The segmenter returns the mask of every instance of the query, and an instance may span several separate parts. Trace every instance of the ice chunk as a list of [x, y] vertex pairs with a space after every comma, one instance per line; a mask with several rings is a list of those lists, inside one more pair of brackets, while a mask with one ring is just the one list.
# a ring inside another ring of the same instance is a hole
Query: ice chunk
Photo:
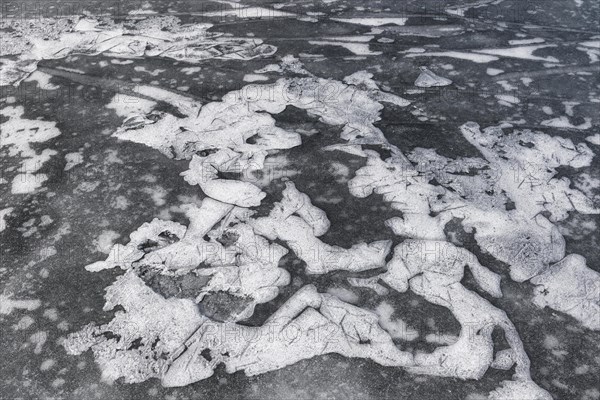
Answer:
[[425, 67], [420, 67], [421, 72], [414, 84], [415, 86], [420, 87], [432, 87], [447, 86], [453, 83], [452, 81], [446, 78], [438, 76], [431, 71]]

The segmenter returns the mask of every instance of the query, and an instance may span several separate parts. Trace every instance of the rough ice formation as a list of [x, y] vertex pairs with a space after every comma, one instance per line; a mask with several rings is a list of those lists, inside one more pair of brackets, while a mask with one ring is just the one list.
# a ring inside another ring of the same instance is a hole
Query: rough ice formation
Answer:
[[[15, 19], [3, 20], [0, 28], [6, 31], [0, 53], [2, 64], [0, 68], [0, 85], [17, 84], [35, 70], [39, 60], [64, 58], [70, 54], [96, 55], [103, 54], [121, 57], [163, 57], [190, 62], [213, 58], [222, 59], [249, 59], [272, 55], [277, 50], [274, 46], [263, 44], [261, 40], [255, 39], [226, 37], [221, 34], [207, 31], [212, 25], [206, 24], [180, 25], [178, 18], [170, 17], [151, 17], [137, 22], [115, 23], [88, 18], [19, 20]], [[11, 55], [18, 55], [16, 61], [5, 57]]]
[[553, 178], [557, 173], [556, 168], [560, 166], [568, 166], [576, 169], [590, 165], [594, 154], [585, 143], [575, 144], [569, 139], [528, 131], [517, 131], [507, 136], [499, 127], [490, 127], [481, 132], [477, 124], [467, 122], [461, 129], [465, 138], [475, 146], [500, 174], [496, 186], [502, 189], [515, 203], [516, 208], [530, 217], [546, 211], [550, 214], [549, 219], [554, 222], [565, 219], [570, 211], [599, 214], [600, 209], [594, 207], [591, 201], [580, 191], [569, 188], [570, 182], [568, 178]]
[[[164, 386], [183, 386], [211, 376], [217, 365], [223, 363], [229, 374], [242, 369], [249, 376], [284, 367], [300, 360], [332, 352], [351, 357], [369, 358], [383, 365], [403, 367], [412, 372], [469, 379], [479, 379], [489, 367], [508, 369], [515, 365], [514, 384], [528, 386], [535, 398], [550, 398], [548, 394], [533, 383], [529, 373], [529, 361], [516, 331], [506, 314], [460, 284], [464, 266], [468, 265], [481, 288], [496, 297], [501, 296], [500, 277], [479, 264], [475, 256], [446, 242], [408, 241], [396, 247], [394, 257], [388, 264], [388, 271], [379, 277], [394, 289], [403, 292], [409, 288], [429, 301], [449, 308], [462, 325], [461, 337], [454, 344], [437, 348], [434, 352], [426, 354], [402, 351], [391, 341], [391, 337], [380, 326], [376, 315], [326, 294], [319, 294], [311, 284], [301, 289], [261, 327], [214, 323], [203, 324], [181, 348], [162, 380]], [[503, 329], [510, 348], [499, 352], [495, 361], [491, 332], [497, 325]], [[423, 257], [423, 246], [432, 246], [438, 250]], [[225, 340], [226, 332], [236, 336], [253, 340]], [[446, 253], [438, 252], [441, 245]]]

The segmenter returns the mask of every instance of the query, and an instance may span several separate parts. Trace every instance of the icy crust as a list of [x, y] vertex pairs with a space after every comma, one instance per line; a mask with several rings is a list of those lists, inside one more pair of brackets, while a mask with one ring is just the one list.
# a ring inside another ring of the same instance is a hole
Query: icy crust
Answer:
[[331, 295], [317, 293], [315, 286], [307, 285], [302, 288], [260, 327], [250, 327], [242, 325], [218, 323], [213, 322], [204, 324], [182, 346], [179, 353], [162, 379], [163, 386], [183, 386], [210, 377], [217, 365], [223, 363], [228, 373], [243, 370], [248, 375], [255, 375], [278, 369], [321, 354], [336, 353], [351, 357], [369, 358], [383, 365], [392, 366], [405, 366], [413, 363], [412, 354], [400, 350], [393, 342], [391, 338], [378, 324], [378, 318], [375, 314], [344, 302]]
[[[129, 21], [117, 24], [107, 20], [74, 17], [70, 19], [12, 20], [3, 21], [0, 27], [5, 30], [1, 50], [0, 85], [17, 84], [35, 70], [38, 60], [63, 58], [71, 54], [97, 55], [101, 54], [120, 57], [164, 57], [189, 62], [193, 62], [206, 59], [248, 59], [273, 55], [277, 49], [273, 46], [264, 44], [258, 39], [226, 37], [221, 34], [207, 31], [212, 25], [208, 24], [181, 25], [176, 17], [152, 17], [136, 22]], [[18, 55], [16, 60], [5, 58], [10, 55]]]
[[[329, 229], [329, 220], [314, 204], [289, 181], [279, 203], [275, 204], [270, 216], [253, 219], [250, 211], [208, 198], [201, 205], [184, 207], [190, 222], [187, 229], [180, 224], [155, 220], [130, 235], [131, 241], [126, 247], [143, 253], [141, 259], [128, 263], [128, 272], [107, 290], [107, 310], [120, 303], [129, 315], [120, 314], [109, 324], [99, 327], [89, 326], [68, 338], [64, 346], [75, 355], [91, 347], [108, 381], [123, 377], [129, 383], [160, 376], [164, 386], [182, 386], [211, 376], [217, 365], [223, 363], [229, 373], [243, 369], [248, 376], [284, 367], [300, 360], [332, 352], [351, 357], [369, 358], [383, 365], [404, 367], [410, 372], [478, 380], [489, 367], [507, 369], [515, 365], [515, 380], [536, 389], [539, 397], [546, 398], [546, 393], [529, 382], [529, 362], [514, 327], [505, 314], [460, 284], [465, 266], [469, 267], [478, 285], [493, 296], [501, 296], [499, 276], [481, 265], [472, 253], [440, 240], [408, 240], [397, 246], [391, 261], [384, 263], [391, 244], [387, 242], [358, 245], [348, 250], [336, 248], [340, 262], [315, 264], [315, 260], [303, 258], [303, 248], [326, 246], [316, 239]], [[261, 327], [250, 327], [234, 323], [252, 314], [252, 308], [233, 317], [231, 321], [219, 322], [190, 313], [184, 320], [195, 322], [195, 331], [190, 333], [190, 326], [172, 318], [171, 343], [156, 346], [162, 339], [153, 329], [138, 322], [138, 318], [152, 321], [156, 308], [144, 313], [148, 303], [156, 307], [193, 304], [194, 300], [167, 300], [147, 287], [137, 275], [137, 266], [154, 267], [165, 273], [193, 273], [210, 275], [211, 279], [198, 296], [197, 301], [209, 292], [222, 291], [255, 298], [254, 302], [267, 301], [277, 296], [277, 286], [289, 284], [289, 275], [276, 266], [286, 250], [266, 239], [280, 238], [307, 263], [307, 272], [322, 273], [335, 269], [362, 270], [386, 267], [388, 272], [376, 277], [394, 290], [404, 292], [409, 289], [430, 301], [449, 308], [463, 327], [458, 341], [427, 354], [402, 351], [380, 325], [378, 315], [346, 303], [330, 295], [320, 294], [310, 285], [301, 289]], [[510, 348], [500, 352], [495, 361], [491, 331], [497, 326], [503, 329]], [[228, 255], [226, 237], [235, 238], [235, 258]], [[202, 247], [191, 248], [192, 242], [211, 245], [210, 257], [202, 255]], [[266, 249], [269, 256], [250, 254], [246, 249]], [[115, 341], [114, 335], [125, 335], [134, 330], [125, 342]], [[290, 241], [285, 230], [301, 232]], [[197, 262], [205, 262], [207, 266], [190, 270]], [[371, 248], [377, 249], [377, 254], [362, 253]], [[139, 344], [154, 343], [149, 349]], [[294, 224], [284, 225], [291, 218]], [[157, 354], [155, 349], [165, 349]]]
[[[159, 150], [170, 157], [187, 158], [202, 150], [226, 148], [240, 152], [255, 153], [272, 149], [283, 149], [299, 145], [299, 135], [276, 127], [270, 114], [279, 114], [289, 105], [306, 110], [309, 114], [319, 117], [324, 124], [344, 126], [341, 138], [354, 144], [381, 144], [386, 142], [384, 134], [373, 124], [379, 120], [383, 106], [380, 102], [392, 103], [401, 106], [407, 106], [410, 102], [399, 97], [379, 90], [370, 78], [371, 74], [353, 74], [345, 79], [353, 84], [313, 77], [282, 78], [271, 84], [258, 85], [254, 84], [226, 94], [220, 102], [206, 104], [197, 115], [191, 115], [186, 118], [179, 118], [166, 113], [158, 121], [136, 129], [121, 128], [115, 135], [119, 138], [145, 144]], [[256, 143], [245, 143], [249, 138], [253, 138]]]
[[466, 265], [470, 269], [478, 285], [485, 291], [495, 297], [501, 297], [500, 277], [481, 265], [473, 254], [464, 249], [456, 247], [445, 241], [406, 240], [395, 248], [393, 259], [388, 264], [387, 272], [381, 276], [382, 280], [395, 290], [403, 292], [409, 289], [429, 301], [449, 309], [461, 325], [461, 332], [457, 342], [451, 345], [440, 347], [428, 354], [416, 354], [415, 359], [415, 366], [408, 368], [409, 371], [433, 375], [450, 376], [466, 379], [480, 379], [493, 362], [493, 343], [491, 337], [492, 330], [497, 326], [502, 328], [511, 349], [511, 366], [516, 363], [514, 380], [530, 380], [529, 371], [529, 361], [516, 331], [506, 314], [460, 284]]

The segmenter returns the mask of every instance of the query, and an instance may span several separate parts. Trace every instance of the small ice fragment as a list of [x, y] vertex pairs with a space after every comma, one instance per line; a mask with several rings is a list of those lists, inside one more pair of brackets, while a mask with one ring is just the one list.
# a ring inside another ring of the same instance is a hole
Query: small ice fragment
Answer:
[[512, 104], [516, 104], [520, 103], [520, 101], [516, 96], [510, 95], [497, 95], [495, 96], [498, 100]]
[[420, 67], [421, 73], [418, 77], [414, 84], [415, 86], [420, 87], [432, 87], [447, 86], [453, 83], [452, 81], [446, 78], [437, 75], [425, 67]]
[[74, 152], [70, 153], [66, 153], [65, 158], [66, 164], [63, 171], [67, 171], [80, 164], [84, 162], [83, 154], [82, 154], [78, 152]]
[[13, 210], [15, 208], [11, 207], [10, 207], [0, 210], [0, 232], [4, 231], [5, 230], [7, 225], [5, 220], [6, 216], [10, 214]]
[[40, 308], [41, 304], [40, 300], [12, 300], [10, 296], [0, 295], [0, 314], [7, 315], [11, 313], [15, 309], [25, 309], [31, 311]]
[[[600, 146], [600, 135], [598, 132], [597, 134], [586, 137], [586, 140], [590, 143]], [[0, 230], [1, 232], [1, 228]]]
[[511, 45], [524, 45], [533, 44], [544, 43], [545, 40], [542, 38], [535, 38], [531, 39], [524, 39], [510, 40], [507, 42]]
[[247, 74], [243, 77], [243, 81], [247, 82], [266, 81], [270, 79], [266, 76], [258, 74]]
[[500, 69], [494, 68], [487, 68], [486, 73], [491, 76], [495, 76], [500, 74], [504, 72], [505, 71]]

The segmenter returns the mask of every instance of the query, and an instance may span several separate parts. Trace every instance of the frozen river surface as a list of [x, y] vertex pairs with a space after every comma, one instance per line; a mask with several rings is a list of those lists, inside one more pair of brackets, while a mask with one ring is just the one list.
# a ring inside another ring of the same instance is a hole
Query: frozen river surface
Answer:
[[0, 26], [0, 360], [0, 399], [365, 399], [456, 400], [600, 399], [600, 161], [600, 5], [596, 1], [365, 1], [331, 0], [289, 3], [217, 1], [165, 2], [2, 2]]

